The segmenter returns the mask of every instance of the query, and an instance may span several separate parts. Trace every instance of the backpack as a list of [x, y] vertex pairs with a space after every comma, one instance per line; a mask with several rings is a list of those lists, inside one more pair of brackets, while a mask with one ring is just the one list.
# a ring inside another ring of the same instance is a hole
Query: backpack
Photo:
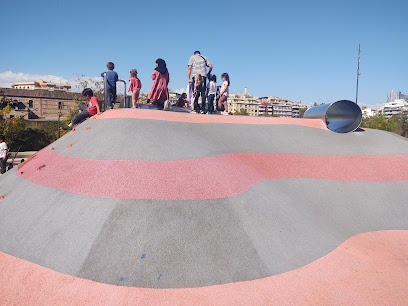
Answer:
[[170, 111], [172, 110], [172, 106], [169, 100], [166, 100], [164, 103], [164, 110], [166, 111]]
[[167, 111], [171, 111], [172, 109], [172, 107], [169, 97], [168, 89], [167, 91], [167, 100], [165, 100], [164, 105], [164, 106], [163, 110]]

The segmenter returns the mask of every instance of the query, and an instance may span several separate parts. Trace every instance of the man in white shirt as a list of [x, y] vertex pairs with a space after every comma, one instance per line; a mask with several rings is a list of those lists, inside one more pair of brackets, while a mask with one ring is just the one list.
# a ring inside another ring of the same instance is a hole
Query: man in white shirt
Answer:
[[[193, 83], [194, 85], [195, 81], [194, 75], [200, 74], [203, 78], [203, 83], [201, 95], [202, 99], [202, 109], [205, 111], [206, 96], [205, 93], [207, 85], [206, 81], [207, 77], [207, 73], [206, 68], [209, 67], [208, 75], [209, 74], [210, 74], [213, 68], [213, 67], [208, 59], [204, 56], [200, 54], [200, 51], [195, 51], [193, 56], [190, 57], [188, 64], [188, 81]], [[191, 72], [193, 76], [192, 80], [190, 79], [191, 77]]]
[[6, 172], [6, 165], [8, 152], [8, 148], [6, 143], [5, 142], [4, 143], [5, 139], [4, 135], [0, 135], [0, 173], [3, 174]]

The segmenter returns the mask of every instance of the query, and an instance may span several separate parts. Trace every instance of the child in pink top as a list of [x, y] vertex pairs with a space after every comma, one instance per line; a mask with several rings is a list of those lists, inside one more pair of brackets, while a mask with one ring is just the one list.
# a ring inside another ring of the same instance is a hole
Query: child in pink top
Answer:
[[129, 86], [128, 91], [132, 91], [132, 108], [139, 108], [139, 104], [138, 102], [140, 91], [142, 86], [140, 81], [137, 77], [137, 71], [136, 69], [132, 69], [130, 72]]

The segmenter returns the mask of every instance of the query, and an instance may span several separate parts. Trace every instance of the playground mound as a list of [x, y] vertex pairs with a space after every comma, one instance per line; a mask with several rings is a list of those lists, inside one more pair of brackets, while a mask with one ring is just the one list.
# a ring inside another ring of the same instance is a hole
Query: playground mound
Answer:
[[360, 129], [353, 133], [339, 134], [330, 131], [320, 119], [264, 118], [206, 115], [138, 109], [117, 109], [92, 117], [0, 178], [0, 300], [6, 304], [133, 304], [137, 303], [204, 304], [384, 303], [401, 304], [408, 301], [408, 212], [406, 202], [408, 186], [408, 142], [404, 138], [382, 131]]

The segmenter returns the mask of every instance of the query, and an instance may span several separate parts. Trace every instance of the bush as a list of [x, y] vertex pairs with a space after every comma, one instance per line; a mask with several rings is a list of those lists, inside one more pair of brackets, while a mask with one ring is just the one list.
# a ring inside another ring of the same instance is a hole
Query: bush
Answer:
[[57, 127], [55, 122], [49, 122], [45, 128], [40, 129], [26, 128], [26, 125], [23, 119], [19, 118], [13, 118], [7, 120], [0, 125], [0, 131], [5, 137], [5, 141], [9, 148], [9, 150], [14, 152], [18, 150], [21, 151], [38, 151], [57, 139]]
[[362, 119], [361, 127], [383, 130], [388, 131], [408, 138], [408, 121], [407, 123], [408, 118], [406, 112], [401, 114], [395, 115], [389, 118], [387, 118], [381, 114], [371, 117]]

